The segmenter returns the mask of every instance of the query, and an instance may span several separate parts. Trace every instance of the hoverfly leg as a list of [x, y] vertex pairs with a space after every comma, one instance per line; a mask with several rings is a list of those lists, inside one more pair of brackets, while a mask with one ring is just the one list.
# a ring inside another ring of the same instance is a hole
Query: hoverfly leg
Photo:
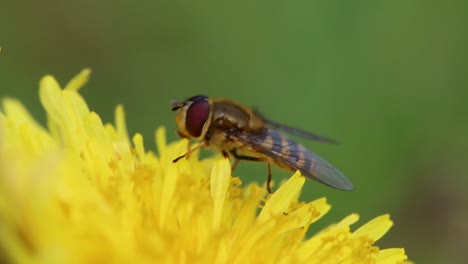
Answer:
[[239, 159], [236, 159], [233, 165], [232, 164], [232, 168], [231, 172], [232, 174], [235, 170], [240, 161]]
[[178, 162], [181, 158], [185, 157], [185, 153], [184, 155], [180, 156], [173, 160], [173, 164], [174, 163]]
[[174, 159], [173, 162], [174, 163], [178, 162], [179, 160], [185, 157], [185, 158], [189, 158], [189, 157], [191, 154], [192, 153], [198, 149], [204, 146], [208, 146], [207, 142], [204, 141], [202, 142], [193, 148], [188, 150], [186, 153]]
[[267, 159], [259, 157], [255, 157], [238, 155], [236, 149], [233, 150], [229, 152], [236, 158], [236, 162], [234, 164], [232, 168], [232, 170], [233, 172], [240, 160], [244, 160], [262, 162], [266, 162], [268, 167], [268, 168], [267, 189], [270, 194], [271, 192], [272, 194], [270, 185], [272, 176], [270, 163]]
[[254, 157], [248, 156], [238, 155], [236, 149], [232, 150], [229, 152], [238, 160], [245, 160], [252, 161], [263, 162], [267, 162], [267, 159], [259, 157]]
[[268, 171], [268, 175], [266, 187], [268, 191], [271, 194], [272, 193], [271, 188], [271, 182], [272, 178], [271, 167], [270, 162], [267, 162]]

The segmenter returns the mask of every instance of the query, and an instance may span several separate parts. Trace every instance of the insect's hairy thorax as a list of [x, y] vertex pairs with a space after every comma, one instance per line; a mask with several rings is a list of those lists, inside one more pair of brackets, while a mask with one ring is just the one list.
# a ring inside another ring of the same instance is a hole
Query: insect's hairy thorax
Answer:
[[263, 120], [253, 113], [252, 110], [246, 107], [232, 102], [228, 100], [220, 100], [212, 102], [212, 111], [213, 113], [211, 126], [220, 129], [236, 129], [242, 131], [254, 131], [263, 127]]
[[263, 125], [262, 119], [255, 115], [249, 108], [236, 104], [235, 104], [228, 100], [220, 100], [212, 102], [212, 112], [211, 123], [205, 137], [207, 141], [224, 149], [233, 149], [239, 147], [239, 143], [231, 141], [230, 135], [237, 133], [254, 133], [262, 129]]

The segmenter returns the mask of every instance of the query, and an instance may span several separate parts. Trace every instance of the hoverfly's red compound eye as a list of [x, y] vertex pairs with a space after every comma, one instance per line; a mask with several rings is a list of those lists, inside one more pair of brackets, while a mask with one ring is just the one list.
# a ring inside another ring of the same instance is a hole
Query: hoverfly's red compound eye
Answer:
[[197, 95], [189, 99], [188, 101], [192, 101], [192, 103], [189, 107], [186, 112], [186, 116], [185, 123], [186, 129], [190, 134], [192, 136], [196, 138], [200, 136], [202, 132], [203, 127], [209, 116], [210, 112], [210, 105], [206, 96], [201, 95]]

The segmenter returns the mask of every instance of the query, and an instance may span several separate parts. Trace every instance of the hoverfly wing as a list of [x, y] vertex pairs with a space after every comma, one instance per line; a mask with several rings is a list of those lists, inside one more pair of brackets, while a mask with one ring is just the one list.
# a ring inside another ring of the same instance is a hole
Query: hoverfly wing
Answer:
[[266, 119], [258, 110], [259, 109], [254, 109], [254, 113], [260, 117], [267, 126], [275, 129], [280, 130], [305, 139], [317, 141], [327, 143], [338, 144], [335, 140], [313, 133], [282, 124], [271, 120]]
[[266, 125], [291, 134], [294, 135], [307, 139], [322, 142], [336, 144], [338, 143], [335, 140], [313, 133], [295, 128], [266, 119], [262, 119]]
[[272, 129], [265, 129], [257, 133], [239, 133], [232, 136], [235, 139], [241, 142], [247, 146], [273, 159], [278, 165], [286, 167], [293, 170], [299, 170], [304, 175], [310, 178], [337, 189], [344, 190], [353, 190], [353, 185], [347, 177], [332, 165], [285, 135]]

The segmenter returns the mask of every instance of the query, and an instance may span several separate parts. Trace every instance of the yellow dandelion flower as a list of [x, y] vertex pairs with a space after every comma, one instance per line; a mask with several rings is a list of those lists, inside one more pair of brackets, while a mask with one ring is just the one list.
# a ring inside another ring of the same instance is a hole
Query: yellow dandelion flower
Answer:
[[268, 198], [264, 188], [254, 184], [242, 187], [239, 178], [232, 178], [229, 160], [218, 158], [199, 160], [196, 154], [173, 164], [172, 160], [186, 151], [189, 141], [183, 140], [167, 144], [163, 127], [157, 130], [155, 136], [159, 156], [144, 149], [143, 138], [138, 134], [129, 139], [126, 128], [123, 109], [120, 105], [115, 112], [115, 125], [103, 124], [99, 116], [90, 110], [78, 91], [87, 81], [90, 71], [85, 69], [62, 89], [52, 76], [45, 76], [40, 83], [40, 100], [47, 113], [47, 128], [42, 128], [18, 101], [9, 98], [3, 99], [0, 115], [0, 261], [12, 263], [403, 263], [407, 258], [403, 248], [380, 249], [373, 244], [393, 225], [388, 215], [380, 216], [353, 231], [349, 227], [359, 219], [354, 213], [311, 237], [305, 237], [309, 226], [326, 214], [330, 207], [324, 198], [309, 202], [298, 202], [298, 197], [305, 180], [299, 173], [295, 174]]

